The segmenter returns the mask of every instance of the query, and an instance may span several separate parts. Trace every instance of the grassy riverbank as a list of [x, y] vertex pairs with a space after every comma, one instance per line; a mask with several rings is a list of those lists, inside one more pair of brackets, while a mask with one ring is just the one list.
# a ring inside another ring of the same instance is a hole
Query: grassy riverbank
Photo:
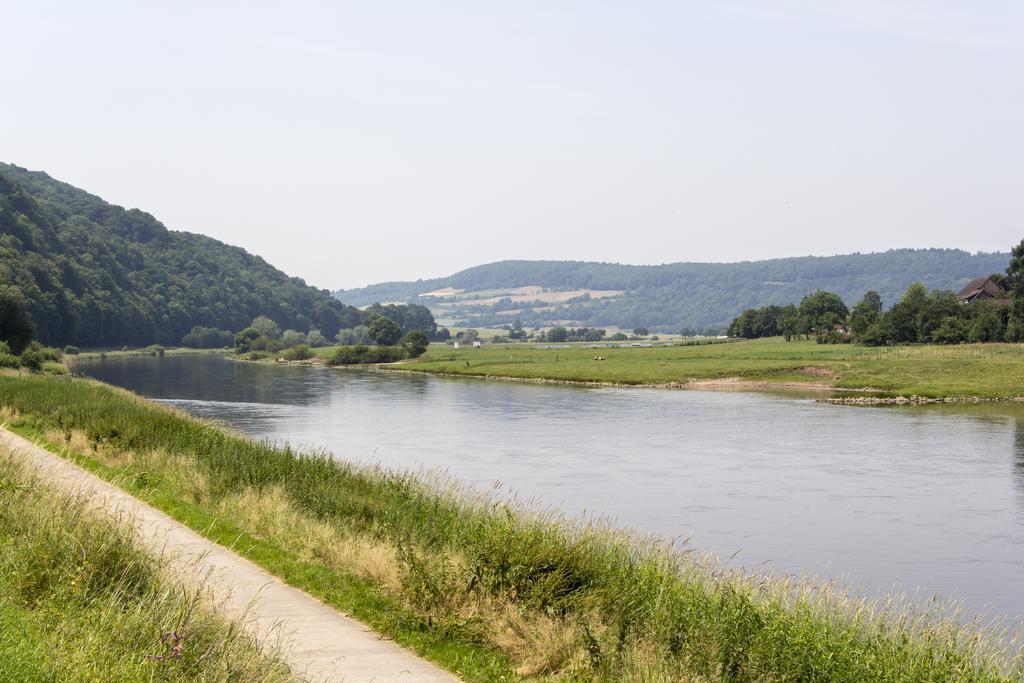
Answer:
[[144, 680], [177, 681], [291, 681], [283, 667], [261, 654], [235, 627], [213, 615], [194, 595], [184, 591], [159, 574], [157, 560], [137, 545], [131, 534], [108, 517], [88, 509], [84, 502], [56, 494], [23, 468], [12, 454], [0, 451], [0, 681], [77, 681], [132, 682]]
[[399, 369], [432, 373], [634, 385], [685, 385], [698, 386], [733, 380], [770, 385], [793, 385], [820, 386], [902, 396], [999, 398], [1018, 397], [1024, 394], [1024, 346], [1017, 344], [978, 344], [947, 346], [932, 345], [872, 348], [855, 345], [828, 345], [807, 341], [788, 342], [775, 338], [725, 344], [655, 348], [583, 348], [540, 349], [525, 345], [486, 346], [480, 349], [458, 349], [434, 344], [422, 358], [397, 365]]
[[319, 454], [303, 454], [250, 441], [183, 414], [87, 379], [0, 376], [0, 404], [10, 428], [36, 438], [219, 542], [226, 543], [275, 574], [355, 616], [469, 680], [658, 680], [1013, 681], [1019, 678], [1003, 639], [898, 605], [883, 609], [847, 598], [834, 589], [737, 574], [662, 545], [612, 530], [574, 525], [554, 517], [526, 513], [499, 502], [475, 498], [404, 475], [355, 467]]

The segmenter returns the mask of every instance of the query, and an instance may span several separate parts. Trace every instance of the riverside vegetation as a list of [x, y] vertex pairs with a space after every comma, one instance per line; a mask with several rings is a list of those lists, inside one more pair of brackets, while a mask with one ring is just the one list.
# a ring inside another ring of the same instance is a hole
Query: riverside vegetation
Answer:
[[142, 549], [128, 530], [81, 500], [55, 492], [26, 470], [12, 453], [0, 451], [0, 681], [91, 680], [115, 683], [145, 680], [174, 681], [292, 681], [284, 666], [265, 655], [234, 625], [216, 616], [200, 599], [201, 593], [182, 589], [158, 571], [158, 560]]
[[892, 598], [868, 603], [848, 596], [834, 586], [759, 575], [745, 576], [687, 551], [603, 525], [585, 525], [457, 490], [439, 481], [348, 464], [324, 454], [253, 442], [213, 425], [88, 379], [34, 375], [27, 377], [0, 376], [0, 405], [10, 429], [43, 440], [49, 447], [122, 486], [217, 541], [226, 542], [273, 573], [335, 605], [470, 680], [645, 680], [1016, 681], [1024, 672], [1014, 647], [998, 632], [959, 622], [940, 608], [917, 609]]

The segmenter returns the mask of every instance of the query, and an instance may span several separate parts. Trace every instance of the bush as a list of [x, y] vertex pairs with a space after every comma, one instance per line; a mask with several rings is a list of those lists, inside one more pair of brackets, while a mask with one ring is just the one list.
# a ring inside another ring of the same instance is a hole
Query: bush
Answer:
[[8, 353], [0, 353], [0, 368], [19, 368], [21, 364], [19, 357]]
[[70, 345], [64, 347], [63, 352], [66, 355], [77, 355], [81, 353], [78, 347]]
[[255, 350], [254, 344], [261, 336], [258, 330], [249, 326], [237, 333], [234, 337], [235, 352], [241, 355], [249, 352]]
[[398, 347], [380, 346], [371, 347], [362, 344], [352, 347], [340, 347], [332, 358], [328, 360], [328, 365], [347, 365], [383, 363], [394, 362], [406, 358], [406, 353], [404, 349]]
[[62, 358], [62, 352], [58, 349], [51, 347], [44, 347], [37, 341], [33, 341], [25, 348], [20, 357], [20, 365], [27, 368], [33, 372], [40, 372], [43, 368], [43, 364], [47, 362], [60, 362]]
[[313, 348], [321, 347], [327, 345], [327, 340], [320, 330], [315, 328], [310, 330], [306, 336], [306, 344]]
[[285, 359], [290, 361], [305, 360], [313, 357], [313, 354], [308, 344], [302, 343], [286, 349], [282, 355]]
[[20, 357], [20, 364], [33, 372], [37, 372], [41, 371], [45, 358], [40, 350], [32, 348], [31, 345], [23, 351]]
[[166, 351], [165, 347], [158, 344], [154, 344], [147, 347], [146, 349], [149, 355], [163, 357]]

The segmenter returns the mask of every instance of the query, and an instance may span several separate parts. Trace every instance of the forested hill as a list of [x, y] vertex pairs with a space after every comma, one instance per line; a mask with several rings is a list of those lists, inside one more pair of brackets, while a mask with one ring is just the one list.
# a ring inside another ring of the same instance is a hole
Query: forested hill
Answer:
[[[953, 249], [900, 249], [883, 252], [822, 257], [799, 257], [736, 263], [676, 263], [653, 266], [640, 266], [586, 262], [532, 261], [506, 261], [470, 268], [448, 277], [412, 282], [386, 283], [334, 293], [356, 306], [375, 301], [423, 303], [431, 307], [439, 321], [475, 325], [505, 324], [519, 318], [527, 326], [570, 322], [587, 326], [650, 327], [673, 332], [685, 327], [697, 330], [724, 329], [741, 310], [771, 304], [788, 304], [819, 288], [836, 292], [848, 302], [856, 302], [869, 288], [879, 292], [887, 306], [897, 300], [911, 283], [920, 281], [930, 288], [958, 289], [973, 277], [1004, 271], [1009, 261], [1009, 253], [971, 253]], [[514, 289], [529, 287], [550, 290], [540, 295]], [[572, 292], [572, 298], [554, 296], [551, 291]]]
[[330, 339], [339, 328], [356, 326], [363, 317], [357, 309], [341, 304], [326, 291], [307, 286], [301, 279], [292, 278], [244, 250], [201, 235], [169, 230], [151, 215], [136, 209], [126, 210], [42, 173], [0, 163], [0, 284], [15, 284], [24, 294], [40, 340], [53, 345], [105, 346], [175, 344], [196, 324], [236, 331], [245, 327], [257, 315], [268, 315], [284, 328], [307, 330], [316, 326]]

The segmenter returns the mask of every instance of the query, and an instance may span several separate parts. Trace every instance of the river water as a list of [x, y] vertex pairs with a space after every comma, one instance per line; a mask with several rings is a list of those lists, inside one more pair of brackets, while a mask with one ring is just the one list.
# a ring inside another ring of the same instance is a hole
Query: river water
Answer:
[[646, 390], [517, 384], [362, 371], [240, 363], [216, 356], [119, 357], [75, 362], [74, 370], [222, 422], [256, 438], [330, 450], [339, 458], [399, 468], [441, 470], [480, 489], [494, 486], [573, 514], [602, 515], [628, 526], [690, 541], [691, 546], [717, 554], [733, 565], [795, 573], [811, 572], [843, 580], [868, 593], [891, 588], [963, 601], [971, 612], [996, 611], [1019, 623], [1024, 615], [1024, 406], [1007, 405], [860, 407], [825, 405], [806, 395], [701, 391]]

